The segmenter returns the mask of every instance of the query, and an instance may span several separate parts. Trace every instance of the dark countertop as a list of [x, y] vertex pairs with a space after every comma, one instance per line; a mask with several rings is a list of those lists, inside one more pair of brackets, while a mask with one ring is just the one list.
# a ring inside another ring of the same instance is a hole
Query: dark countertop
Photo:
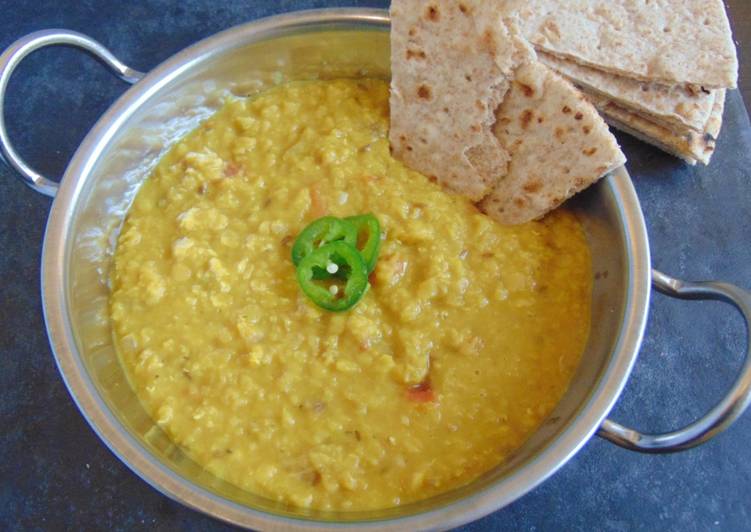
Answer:
[[[127, 530], [147, 527], [160, 530], [220, 530], [229, 528], [167, 499], [135, 476], [111, 454], [84, 421], [71, 400], [58, 373], [45, 334], [39, 291], [39, 268], [42, 239], [50, 201], [23, 186], [0, 163], [0, 425], [0, 522], [6, 530], [48, 529]], [[645, 456], [627, 452], [595, 438], [550, 480], [507, 508], [466, 528], [473, 530], [742, 530], [751, 524], [751, 413], [747, 413], [727, 432], [698, 449], [672, 456]], [[709, 168], [692, 169], [623, 135], [622, 139], [649, 226], [654, 264], [663, 271], [688, 278], [720, 278], [751, 288], [751, 128], [738, 92], [731, 94], [716, 159]], [[612, 417], [652, 431], [675, 428], [701, 414], [725, 393], [738, 368], [745, 340], [740, 319], [722, 305], [711, 303], [680, 303], [655, 296], [643, 351], [627, 387]], [[0, 0], [0, 49], [30, 31], [52, 27], [76, 29], [97, 38], [133, 67], [146, 70], [193, 42], [232, 25], [277, 12], [330, 5], [385, 6], [385, 1], [282, 0], [275, 2], [214, 0], [116, 2], [43, 0], [15, 2]], [[69, 49], [40, 51], [26, 61], [12, 81], [7, 105], [10, 132], [22, 155], [46, 175], [59, 175], [90, 127], [125, 88], [91, 59]], [[743, 60], [742, 81], [747, 101], [751, 101], [751, 4], [746, 0], [729, 1]]]

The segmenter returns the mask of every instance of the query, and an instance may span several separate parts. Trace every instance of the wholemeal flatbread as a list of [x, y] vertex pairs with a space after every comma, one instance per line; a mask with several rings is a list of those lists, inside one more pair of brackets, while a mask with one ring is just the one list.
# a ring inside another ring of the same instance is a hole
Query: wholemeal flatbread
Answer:
[[734, 88], [737, 84], [738, 61], [729, 23], [722, 0], [528, 0], [520, 10], [523, 34], [539, 49], [595, 68], [635, 79], [658, 82], [670, 86], [688, 84], [710, 88]]
[[394, 0], [391, 5], [391, 61], [392, 67], [390, 140], [393, 154], [411, 167], [435, 179], [448, 188], [476, 201], [488, 194], [508, 164], [508, 156], [492, 133], [495, 110], [501, 102], [509, 85], [508, 80], [517, 66], [535, 53], [519, 35], [511, 35], [495, 3], [478, 0], [434, 0], [427, 2], [420, 0]]
[[477, 201], [485, 212], [502, 223], [517, 224], [539, 218], [625, 161], [616, 141], [592, 105], [567, 81], [537, 61], [534, 51], [521, 37], [515, 17], [518, 0], [488, 2], [481, 0], [393, 0], [392, 5], [392, 79], [390, 139], [394, 156], [451, 189]]
[[623, 107], [680, 133], [703, 132], [711, 114], [715, 98], [715, 91], [701, 90], [695, 91], [685, 86], [670, 87], [663, 85], [635, 80], [588, 67], [545, 53], [538, 53], [539, 60], [587, 91], [605, 97]]
[[504, 101], [496, 113], [497, 120], [494, 130], [499, 142], [510, 155], [508, 171], [493, 191], [480, 205], [482, 210], [504, 224], [519, 224], [539, 218], [611, 171], [625, 163], [625, 158], [612, 134], [596, 110], [573, 85], [539, 62], [532, 62], [519, 68]]
[[613, 102], [596, 95], [586, 95], [604, 116], [606, 121], [611, 125], [645, 142], [653, 145], [666, 152], [681, 158], [693, 166], [698, 162], [708, 165], [716, 147], [716, 141], [721, 130], [725, 103], [726, 91], [718, 89], [713, 108], [703, 133], [693, 133], [688, 135], [678, 134], [665, 127], [650, 121], [643, 117], [632, 113]]

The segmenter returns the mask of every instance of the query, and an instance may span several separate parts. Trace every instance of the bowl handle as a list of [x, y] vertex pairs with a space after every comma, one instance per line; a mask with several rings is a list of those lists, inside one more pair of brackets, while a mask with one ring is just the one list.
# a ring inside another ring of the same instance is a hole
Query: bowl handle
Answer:
[[702, 418], [680, 430], [662, 434], [644, 434], [607, 419], [598, 430], [598, 435], [624, 448], [645, 453], [669, 453], [688, 449], [704, 443], [727, 428], [741, 415], [751, 402], [751, 293], [731, 284], [719, 282], [703, 282], [691, 283], [672, 278], [654, 269], [652, 275], [653, 286], [660, 292], [675, 298], [687, 300], [714, 300], [731, 304], [741, 312], [745, 321], [748, 338], [745, 362], [739, 376], [728, 394]]
[[95, 40], [74, 31], [51, 29], [32, 33], [11, 44], [0, 56], [0, 151], [6, 160], [18, 173], [21, 180], [36, 191], [50, 197], [54, 197], [60, 184], [43, 176], [28, 165], [13, 147], [9, 139], [4, 116], [4, 101], [8, 83], [14, 70], [27, 55], [41, 48], [57, 45], [71, 46], [88, 52], [107, 66], [121, 79], [132, 84], [143, 78], [144, 74], [132, 69], [121, 62], [107, 49]]

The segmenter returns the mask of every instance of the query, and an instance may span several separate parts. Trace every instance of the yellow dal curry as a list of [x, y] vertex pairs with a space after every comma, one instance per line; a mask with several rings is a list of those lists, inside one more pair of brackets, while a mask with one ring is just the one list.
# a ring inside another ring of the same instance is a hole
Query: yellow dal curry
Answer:
[[[283, 84], [252, 99], [234, 99], [166, 154], [138, 194], [119, 237], [112, 280], [111, 313], [117, 345], [132, 386], [152, 417], [193, 459], [215, 475], [252, 492], [300, 507], [340, 510], [378, 509], [425, 498], [464, 484], [500, 463], [529, 437], [562, 397], [576, 368], [588, 334], [591, 284], [590, 258], [582, 229], [573, 215], [561, 209], [540, 222], [505, 228], [482, 214], [467, 200], [451, 194], [389, 156], [388, 85], [381, 81], [342, 80]], [[309, 223], [322, 215], [347, 216], [371, 212], [381, 221], [384, 239], [370, 288], [360, 303], [346, 313], [331, 313], [317, 307], [300, 291], [289, 252], [296, 235]]]

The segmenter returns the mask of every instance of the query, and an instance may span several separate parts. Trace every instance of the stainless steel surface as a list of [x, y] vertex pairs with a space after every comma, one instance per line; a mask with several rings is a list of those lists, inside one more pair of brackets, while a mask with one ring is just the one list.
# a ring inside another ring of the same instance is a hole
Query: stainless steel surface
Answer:
[[725, 397], [702, 418], [682, 429], [663, 434], [644, 434], [609, 420], [604, 422], [598, 433], [602, 437], [625, 448], [646, 453], [666, 453], [684, 450], [700, 445], [727, 428], [746, 410], [751, 402], [751, 293], [726, 283], [714, 282], [691, 283], [672, 278], [654, 269], [653, 274], [653, 284], [658, 291], [671, 297], [686, 300], [710, 300], [721, 301], [732, 305], [740, 311], [745, 321], [748, 338], [744, 365], [734, 385]]
[[285, 80], [365, 76], [389, 78], [388, 17], [384, 10], [340, 9], [294, 13], [262, 20], [227, 30], [179, 53], [146, 75], [114, 104], [90, 132], [68, 165], [50, 214], [43, 251], [42, 284], [45, 317], [55, 358], [69, 391], [89, 423], [113, 452], [143, 479], [168, 496], [228, 522], [263, 530], [332, 529], [353, 526], [382, 530], [447, 528], [474, 520], [513, 501], [549, 477], [595, 434], [620, 394], [635, 362], [645, 326], [650, 296], [650, 260], [646, 230], [636, 194], [626, 171], [621, 169], [570, 203], [585, 227], [592, 251], [594, 271], [601, 273], [593, 287], [592, 330], [582, 362], [569, 391], [545, 423], [511, 459], [469, 485], [432, 499], [394, 509], [363, 513], [330, 513], [298, 511], [243, 491], [205, 473], [176, 447], [145, 413], [127, 383], [111, 342], [107, 307], [109, 266], [117, 233], [136, 190], [168, 147], [220, 106], [225, 97], [248, 95]]
[[39, 49], [50, 46], [63, 45], [81, 49], [86, 51], [104, 63], [123, 80], [129, 83], [135, 83], [145, 75], [123, 64], [108, 50], [102, 45], [89, 37], [73, 31], [52, 29], [32, 33], [18, 40], [5, 50], [0, 57], [0, 150], [6, 160], [17, 172], [22, 181], [36, 191], [50, 197], [54, 197], [60, 184], [43, 176], [28, 165], [13, 147], [7, 132], [4, 116], [4, 103], [7, 87], [14, 70], [27, 55]]
[[231, 29], [184, 51], [149, 73], [109, 110], [87, 136], [68, 167], [52, 209], [45, 240], [42, 274], [45, 316], [58, 365], [73, 396], [89, 422], [118, 457], [159, 490], [188, 505], [233, 523], [260, 529], [339, 528], [356, 521], [360, 527], [378, 529], [410, 529], [443, 528], [471, 521], [507, 504], [533, 488], [564, 464], [595, 432], [621, 392], [634, 361], [644, 327], [649, 294], [649, 257], [644, 223], [632, 185], [625, 171], [620, 171], [574, 203], [591, 239], [597, 270], [611, 273], [597, 281], [593, 296], [595, 325], [576, 383], [546, 423], [512, 459], [466, 487], [423, 502], [394, 509], [359, 514], [298, 512], [242, 491], [207, 475], [174, 446], [142, 409], [125, 380], [111, 344], [107, 308], [107, 273], [115, 234], [138, 187], [167, 147], [217, 108], [228, 94], [247, 94], [283, 80], [314, 77], [369, 76], [389, 77], [388, 18], [383, 11], [338, 10], [282, 16]]

